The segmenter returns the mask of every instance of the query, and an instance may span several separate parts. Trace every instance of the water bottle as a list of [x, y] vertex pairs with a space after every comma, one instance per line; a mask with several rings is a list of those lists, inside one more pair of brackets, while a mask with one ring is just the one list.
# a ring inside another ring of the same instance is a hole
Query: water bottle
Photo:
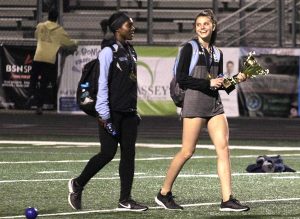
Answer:
[[85, 101], [85, 99], [89, 97], [89, 91], [87, 90], [89, 87], [89, 82], [84, 83], [80, 84], [81, 89], [82, 93], [80, 97], [80, 98], [82, 105]]
[[81, 89], [85, 90], [86, 89], [90, 87], [90, 83], [89, 82], [85, 82], [85, 83], [80, 84]]
[[114, 137], [117, 137], [118, 135], [117, 131], [113, 124], [114, 123], [108, 122], [105, 126], [105, 128], [108, 133]]
[[223, 75], [225, 74], [221, 73], [219, 74], [218, 74], [217, 78], [223, 78], [225, 76]]

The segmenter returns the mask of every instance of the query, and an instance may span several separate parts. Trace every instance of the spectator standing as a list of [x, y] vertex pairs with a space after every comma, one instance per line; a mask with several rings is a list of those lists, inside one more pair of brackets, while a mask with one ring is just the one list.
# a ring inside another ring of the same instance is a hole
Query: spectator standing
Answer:
[[48, 20], [44, 22], [39, 23], [36, 28], [35, 33], [35, 37], [37, 40], [37, 45], [32, 65], [32, 71], [30, 80], [29, 93], [29, 98], [26, 104], [28, 108], [34, 100], [37, 106], [36, 114], [41, 115], [43, 111], [42, 110], [45, 98], [47, 95], [47, 88], [50, 82], [55, 92], [56, 92], [56, 84], [57, 72], [56, 63], [58, 50], [62, 47], [72, 51], [75, 51], [77, 48], [78, 42], [71, 39], [63, 27], [57, 24], [58, 15], [58, 11], [55, 9], [51, 9], [48, 14]]

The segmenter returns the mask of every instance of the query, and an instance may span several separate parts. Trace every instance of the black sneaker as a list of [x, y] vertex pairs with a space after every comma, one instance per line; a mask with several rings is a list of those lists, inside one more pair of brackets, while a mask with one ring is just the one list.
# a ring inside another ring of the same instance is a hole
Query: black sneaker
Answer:
[[174, 195], [173, 197], [172, 192], [168, 192], [166, 195], [162, 195], [160, 191], [157, 196], [155, 198], [155, 202], [159, 205], [165, 208], [165, 209], [174, 210], [183, 210], [183, 207], [175, 203], [174, 199]]
[[248, 206], [244, 205], [243, 205], [236, 199], [232, 197], [234, 196], [230, 195], [230, 199], [228, 201], [224, 202], [222, 200], [220, 207], [220, 211], [236, 211], [234, 212], [247, 211], [251, 209]]
[[119, 202], [118, 207], [116, 210], [119, 211], [144, 211], [148, 210], [148, 207], [144, 205], [140, 204], [135, 201], [131, 199], [130, 199], [123, 201]]
[[79, 186], [76, 185], [74, 179], [70, 179], [68, 184], [69, 192], [68, 201], [71, 207], [76, 210], [80, 210], [82, 208], [81, 203], [81, 199], [82, 195], [83, 187]]

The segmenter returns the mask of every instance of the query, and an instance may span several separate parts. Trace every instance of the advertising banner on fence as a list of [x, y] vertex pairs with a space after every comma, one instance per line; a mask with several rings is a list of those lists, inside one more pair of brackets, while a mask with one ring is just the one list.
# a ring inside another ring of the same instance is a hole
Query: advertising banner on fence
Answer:
[[[138, 78], [138, 110], [141, 115], [175, 115], [181, 111], [176, 108], [170, 97], [170, 93], [169, 88], [172, 77], [172, 74], [175, 57], [145, 57], [139, 56], [137, 64]], [[86, 63], [96, 57], [100, 50], [100, 46], [79, 46], [78, 50], [72, 55], [66, 56], [62, 55], [59, 60], [61, 64], [59, 66], [60, 78], [58, 94], [58, 111], [60, 112], [81, 113], [76, 103], [76, 93], [77, 85], [81, 75], [81, 70]], [[229, 95], [224, 92], [221, 92], [222, 99], [227, 116], [238, 116], [237, 93], [234, 91]], [[232, 72], [232, 74], [238, 71], [238, 65], [239, 49], [229, 49], [226, 52], [225, 61], [233, 62], [233, 67], [229, 67], [228, 72]]]
[[255, 58], [262, 67], [269, 69], [269, 74], [265, 76], [258, 76], [252, 79], [249, 79], [245, 82], [240, 84], [239, 88], [239, 98], [240, 112], [242, 116], [259, 117], [294, 117], [298, 116], [298, 98], [299, 75], [300, 71], [299, 66], [299, 62], [300, 50], [294, 49], [279, 49], [251, 48], [241, 48], [241, 62], [244, 60], [246, 55], [251, 51], [255, 51]]
[[[32, 67], [32, 63], [35, 50], [35, 47], [25, 46], [8, 46], [4, 45], [0, 47], [1, 59], [1, 65], [0, 80], [1, 84], [0, 89], [0, 108], [11, 109], [24, 109], [31, 106], [26, 106], [26, 103], [28, 99], [29, 92], [29, 87]], [[49, 86], [49, 91], [45, 100], [44, 108], [51, 109], [55, 109], [56, 98], [55, 91], [54, 92], [52, 86]], [[32, 106], [34, 108], [36, 106]]]
[[2, 45], [0, 49], [1, 49], [1, 70], [0, 79], [1, 83], [0, 102], [0, 108], [11, 109], [23, 109], [27, 98], [31, 70], [32, 68], [32, 61], [35, 47], [26, 47], [6, 46]]
[[[174, 58], [165, 58], [139, 57], [138, 63], [138, 111], [143, 115], [176, 115], [176, 108], [171, 99], [169, 93], [169, 85], [172, 75], [171, 69], [172, 69]], [[79, 79], [80, 79], [82, 69], [84, 64], [97, 57], [97, 55], [100, 50], [100, 46], [80, 46], [73, 55], [67, 56], [62, 55], [59, 60], [60, 60], [59, 70], [60, 74], [58, 94], [58, 111], [61, 112], [82, 113], [81, 112], [76, 103], [76, 91]]]
[[73, 55], [66, 55], [65, 53], [61, 53], [59, 57], [59, 61], [60, 65], [58, 67], [59, 76], [58, 79], [58, 93], [57, 104], [58, 112], [82, 113], [78, 106], [76, 102], [76, 93], [78, 82], [81, 76], [82, 69], [85, 64], [93, 59], [97, 58], [97, 55], [100, 51], [100, 46], [79, 46], [77, 50]]
[[[299, 56], [300, 50], [292, 49], [275, 49], [253, 48], [221, 48], [224, 55], [224, 77], [231, 77], [239, 72], [241, 64], [246, 55], [253, 50], [257, 52], [255, 56], [262, 66], [270, 69], [270, 74], [266, 76], [259, 76], [237, 85], [237, 89], [233, 91], [229, 95], [223, 91], [220, 92], [226, 115], [229, 117], [233, 117], [241, 115], [246, 116], [257, 116], [292, 117], [298, 115], [299, 65]], [[175, 57], [148, 57], [138, 56], [138, 111], [143, 115], [175, 115], [180, 112], [175, 106], [170, 98], [169, 89], [169, 84], [172, 77], [172, 70]], [[80, 46], [76, 52], [72, 55], [66, 56], [61, 56], [59, 68], [60, 75], [58, 97], [58, 112], [82, 113], [79, 109], [76, 103], [76, 91], [82, 68], [84, 64], [96, 57], [100, 50], [100, 46]]]
[[34, 51], [34, 47], [26, 47], [6, 46], [2, 45], [0, 49], [1, 55], [1, 70], [0, 79], [1, 83], [0, 94], [0, 108], [11, 109], [22, 109], [27, 98], [27, 89], [29, 85], [30, 75], [31, 70], [32, 66], [32, 59]]
[[174, 58], [172, 57], [169, 58], [165, 57], [140, 57], [138, 63], [138, 111], [143, 115], [176, 115], [176, 108], [172, 100], [171, 100], [169, 88], [172, 77], [172, 71], [174, 63]]
[[[223, 53], [223, 73], [226, 78], [232, 77], [238, 73], [239, 71], [239, 55], [240, 51], [239, 48], [221, 48], [221, 49]], [[237, 93], [237, 89], [234, 90], [228, 94], [223, 90], [219, 91], [226, 116], [231, 117], [235, 117], [239, 116], [238, 102]]]

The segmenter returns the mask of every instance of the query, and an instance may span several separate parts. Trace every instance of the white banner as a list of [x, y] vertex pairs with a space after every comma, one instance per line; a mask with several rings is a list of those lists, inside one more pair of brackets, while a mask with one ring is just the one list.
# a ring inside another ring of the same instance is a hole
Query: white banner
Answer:
[[[138, 109], [141, 114], [146, 115], [161, 115], [176, 114], [176, 108], [171, 99], [169, 93], [169, 82], [171, 81], [174, 58], [139, 57], [137, 70], [138, 72]], [[76, 103], [76, 93], [78, 82], [81, 76], [81, 72], [84, 65], [89, 61], [95, 58], [100, 50], [100, 46], [79, 46], [78, 50], [72, 55], [66, 56], [62, 55], [59, 59], [60, 64], [58, 72], [61, 72], [58, 94], [58, 112], [82, 113], [81, 112]]]
[[[239, 72], [239, 58], [240, 52], [239, 48], [221, 48], [221, 49], [223, 53], [223, 68], [224, 76], [227, 77], [231, 77]], [[234, 89], [229, 95], [224, 91], [219, 91], [224, 108], [225, 113], [227, 117], [235, 117], [239, 116], [238, 104], [237, 93], [237, 89]]]
[[100, 50], [100, 46], [79, 46], [76, 52], [72, 55], [67, 56], [63, 55], [59, 57], [59, 63], [58, 71], [60, 74], [57, 102], [58, 100], [57, 106], [58, 112], [82, 113], [82, 112], [77, 105], [76, 100], [76, 93], [78, 82], [81, 76], [82, 69], [85, 64], [95, 58], [96, 58]]

